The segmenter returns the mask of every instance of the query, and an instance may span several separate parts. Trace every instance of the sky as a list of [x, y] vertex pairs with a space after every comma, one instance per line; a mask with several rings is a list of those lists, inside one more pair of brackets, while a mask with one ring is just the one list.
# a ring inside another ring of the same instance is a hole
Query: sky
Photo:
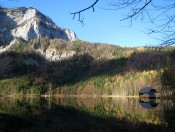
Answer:
[[69, 14], [72, 12], [75, 12], [85, 8], [92, 4], [95, 0], [7, 0], [0, 0], [0, 4], [7, 8], [22, 7], [32, 7], [37, 9], [44, 14], [50, 17], [59, 27], [63, 28], [67, 28], [75, 32], [78, 38], [82, 40], [90, 42], [105, 43], [127, 47], [146, 46], [155, 45], [159, 42], [147, 34], [147, 28], [150, 27], [149, 23], [145, 23], [138, 21], [134, 21], [130, 28], [130, 21], [119, 21], [124, 17], [125, 11], [104, 10], [109, 7], [107, 3], [110, 0], [100, 0], [95, 6], [95, 12], [92, 12], [92, 9], [86, 11], [82, 13], [84, 20], [84, 27], [77, 19], [77, 15], [73, 20], [73, 15]]

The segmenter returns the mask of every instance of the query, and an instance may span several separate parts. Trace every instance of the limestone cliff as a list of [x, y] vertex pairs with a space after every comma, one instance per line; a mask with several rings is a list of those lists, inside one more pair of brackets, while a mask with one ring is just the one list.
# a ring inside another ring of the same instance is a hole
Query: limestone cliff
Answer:
[[67, 41], [73, 41], [77, 39], [77, 38], [74, 32], [68, 29], [63, 29], [59, 27], [48, 17], [42, 14], [42, 13], [37, 10], [33, 8], [28, 8], [22, 7], [20, 8], [16, 8], [8, 9], [6, 8], [0, 9], [0, 46], [6, 45], [12, 43], [10, 44], [15, 43], [16, 40], [21, 39], [28, 41], [29, 40], [39, 37], [58, 38], [63, 39]]

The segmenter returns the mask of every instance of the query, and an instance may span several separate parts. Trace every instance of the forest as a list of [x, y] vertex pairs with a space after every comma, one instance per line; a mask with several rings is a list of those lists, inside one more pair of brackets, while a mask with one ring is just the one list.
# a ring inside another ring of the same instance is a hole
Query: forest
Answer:
[[[30, 94], [41, 95], [74, 95], [97, 96], [104, 95], [137, 96], [140, 88], [147, 86], [154, 88], [165, 97], [174, 97], [175, 93], [175, 77], [175, 46], [163, 47], [153, 47], [149, 46], [135, 47], [123, 47], [101, 43], [91, 43], [79, 40], [71, 42], [67, 42], [63, 40], [59, 39], [38, 38], [27, 42], [22, 40], [16, 44], [12, 45], [7, 51], [0, 54], [0, 87], [1, 95], [26, 95]], [[59, 60], [54, 61], [45, 57], [47, 51], [54, 49], [53, 54], [66, 55], [71, 52], [73, 56], [67, 56]]]

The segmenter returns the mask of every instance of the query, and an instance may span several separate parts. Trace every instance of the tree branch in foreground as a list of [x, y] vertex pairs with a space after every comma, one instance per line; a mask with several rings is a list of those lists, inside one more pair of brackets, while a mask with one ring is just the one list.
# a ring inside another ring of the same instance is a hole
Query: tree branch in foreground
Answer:
[[[148, 33], [149, 35], [153, 35], [157, 34], [162, 37], [161, 38], [161, 39], [158, 37], [154, 38], [160, 41], [160, 46], [169, 46], [175, 44], [175, 12], [174, 14], [175, 8], [175, 1], [168, 1], [160, 0], [160, 2], [158, 2], [155, 0], [113, 0], [113, 2], [108, 4], [111, 7], [110, 10], [123, 10], [127, 12], [124, 12], [126, 16], [122, 19], [120, 20], [122, 21], [126, 20], [130, 20], [131, 24], [129, 25], [132, 26], [132, 24], [133, 20], [137, 21], [140, 17], [140, 21], [143, 22], [153, 24], [148, 27]], [[163, 5], [162, 3], [163, 1]]]
[[93, 4], [86, 8], [76, 12], [71, 13], [69, 14], [73, 15], [73, 20], [77, 14], [78, 16], [78, 21], [82, 23], [82, 25], [83, 27], [84, 23], [81, 17], [81, 13], [85, 11], [90, 9], [91, 7], [93, 9], [93, 13], [95, 11], [94, 7], [97, 3], [99, 0], [96, 0]]

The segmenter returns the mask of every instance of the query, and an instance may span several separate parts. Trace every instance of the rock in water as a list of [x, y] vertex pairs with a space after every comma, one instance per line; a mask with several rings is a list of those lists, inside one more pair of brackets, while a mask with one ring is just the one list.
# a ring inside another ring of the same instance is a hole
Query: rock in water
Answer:
[[0, 9], [0, 46], [16, 42], [14, 40], [23, 39], [27, 41], [38, 37], [47, 37], [51, 39], [54, 38], [58, 38], [63, 39], [67, 41], [73, 41], [77, 39], [76, 34], [72, 31], [68, 29], [63, 29], [59, 27], [48, 17], [44, 15], [40, 12], [37, 10], [33, 8], [27, 8], [23, 7], [19, 8], [14, 8], [8, 9], [6, 8]]

